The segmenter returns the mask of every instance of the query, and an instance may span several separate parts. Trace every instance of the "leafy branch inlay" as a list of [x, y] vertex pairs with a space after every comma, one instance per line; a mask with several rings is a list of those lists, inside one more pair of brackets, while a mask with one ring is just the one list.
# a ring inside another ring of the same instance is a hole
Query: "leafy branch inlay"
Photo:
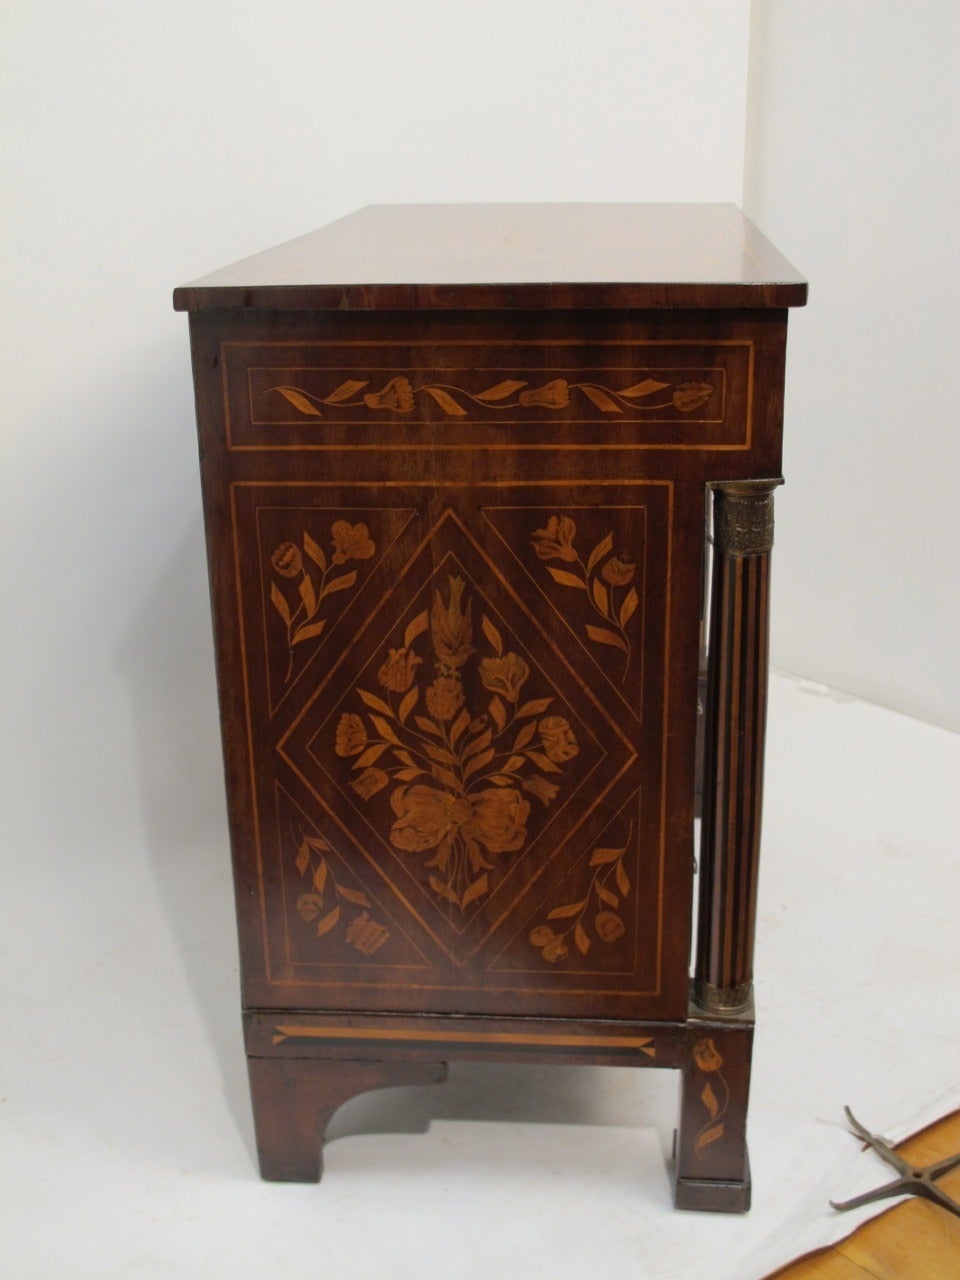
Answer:
[[333, 594], [353, 587], [358, 577], [356, 569], [340, 574], [333, 572], [349, 560], [366, 560], [373, 556], [376, 548], [366, 524], [337, 520], [331, 527], [332, 553], [328, 559], [322, 547], [304, 530], [302, 538], [303, 552], [294, 542], [284, 541], [275, 548], [270, 559], [271, 566], [278, 578], [289, 583], [296, 580], [298, 600], [292, 607], [278, 580], [272, 581], [270, 590], [271, 602], [285, 625], [289, 659], [285, 679], [289, 683], [292, 674], [295, 646], [319, 636], [327, 625], [327, 619], [318, 617], [322, 602]]
[[[566, 959], [570, 955], [568, 941], [572, 935], [573, 943], [581, 954], [586, 956], [595, 940], [611, 945], [626, 934], [625, 922], [618, 912], [622, 904], [629, 896], [632, 887], [624, 866], [624, 857], [630, 846], [633, 829], [632, 822], [628, 829], [624, 846], [619, 848], [594, 848], [588, 863], [593, 872], [583, 897], [573, 902], [556, 907], [547, 914], [545, 921], [559, 923], [559, 929], [548, 923], [538, 924], [530, 931], [529, 942], [541, 951], [542, 958], [552, 963]], [[592, 937], [589, 916], [592, 907], [596, 912], [592, 920]]]
[[366, 894], [338, 883], [326, 855], [331, 852], [331, 847], [323, 837], [301, 834], [299, 838], [293, 837], [297, 847], [296, 866], [301, 876], [310, 879], [311, 890], [300, 895], [296, 904], [297, 910], [303, 920], [309, 923], [316, 921], [316, 936], [322, 937], [334, 930], [344, 917], [344, 912], [350, 904], [359, 909], [348, 923], [343, 940], [365, 956], [372, 956], [389, 938], [389, 930], [370, 916], [372, 905]]
[[639, 605], [639, 596], [633, 584], [636, 568], [632, 555], [622, 550], [614, 551], [614, 535], [610, 531], [595, 545], [584, 563], [574, 544], [576, 524], [570, 516], [552, 515], [544, 528], [535, 530], [532, 535], [533, 548], [541, 561], [558, 560], [570, 568], [547, 565], [547, 572], [560, 585], [585, 592], [592, 609], [606, 625], [585, 624], [585, 633], [593, 642], [618, 649], [626, 656], [621, 681], [625, 680], [630, 663], [631, 647], [626, 627]]
[[603, 414], [623, 414], [624, 408], [643, 412], [670, 409], [688, 414], [704, 405], [714, 393], [714, 387], [705, 382], [668, 383], [650, 377], [620, 389], [593, 382], [573, 382], [558, 377], [536, 387], [519, 378], [502, 380], [477, 393], [447, 383], [425, 383], [415, 386], [405, 375], [395, 375], [376, 391], [364, 391], [370, 384], [368, 380], [348, 379], [324, 397], [290, 384], [266, 388], [264, 394], [280, 394], [301, 416], [323, 418], [322, 406], [384, 410], [403, 415], [414, 413], [416, 396], [425, 395], [435, 402], [448, 417], [465, 417], [468, 413], [464, 401], [491, 411], [536, 408], [556, 411], [570, 406], [573, 393], [578, 393]]

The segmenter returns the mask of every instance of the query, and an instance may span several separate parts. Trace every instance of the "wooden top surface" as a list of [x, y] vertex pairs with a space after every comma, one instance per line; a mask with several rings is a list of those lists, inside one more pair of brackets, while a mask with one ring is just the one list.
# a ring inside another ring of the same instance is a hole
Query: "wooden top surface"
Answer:
[[314, 232], [220, 270], [175, 290], [174, 308], [188, 311], [224, 308], [393, 310], [411, 308], [462, 309], [786, 307], [806, 303], [807, 283], [733, 204], [425, 204], [369, 206]]

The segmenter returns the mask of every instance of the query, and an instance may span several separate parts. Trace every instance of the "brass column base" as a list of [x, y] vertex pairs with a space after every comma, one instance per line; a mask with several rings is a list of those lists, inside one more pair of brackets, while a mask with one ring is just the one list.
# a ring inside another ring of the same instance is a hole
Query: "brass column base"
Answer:
[[753, 986], [752, 981], [729, 987], [719, 987], [697, 978], [693, 985], [693, 998], [696, 1005], [707, 1012], [715, 1014], [726, 1014], [741, 1013], [752, 1004]]

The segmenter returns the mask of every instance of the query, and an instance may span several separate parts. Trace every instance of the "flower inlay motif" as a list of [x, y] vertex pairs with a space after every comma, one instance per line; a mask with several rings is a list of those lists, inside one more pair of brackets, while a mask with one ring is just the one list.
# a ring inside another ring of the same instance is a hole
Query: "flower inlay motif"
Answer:
[[724, 1060], [712, 1038], [702, 1038], [694, 1044], [692, 1051], [694, 1065], [705, 1078], [700, 1097], [709, 1117], [696, 1133], [694, 1143], [696, 1149], [700, 1150], [725, 1136], [723, 1118], [729, 1106], [730, 1092], [723, 1070]]
[[625, 655], [622, 679], [626, 680], [631, 658], [631, 643], [627, 628], [641, 601], [634, 583], [636, 565], [633, 557], [627, 549], [614, 550], [614, 535], [610, 531], [595, 545], [584, 562], [574, 544], [577, 528], [575, 521], [567, 515], [551, 515], [543, 528], [534, 530], [531, 539], [535, 554], [543, 561], [559, 561], [567, 568], [547, 563], [546, 570], [557, 584], [585, 592], [591, 608], [605, 625], [585, 624], [585, 633], [594, 643], [618, 649]]
[[[298, 837], [294, 834], [297, 851], [295, 863], [298, 873], [310, 881], [310, 890], [301, 894], [296, 903], [297, 912], [306, 923], [315, 923], [316, 937], [323, 937], [335, 930], [339, 924], [346, 922], [343, 941], [365, 957], [372, 956], [391, 937], [388, 928], [370, 915], [373, 905], [365, 893], [347, 886], [338, 881], [330, 863], [331, 846], [323, 836], [301, 832]], [[359, 910], [347, 923], [346, 916], [351, 905]]]
[[534, 926], [529, 935], [529, 942], [540, 951], [542, 959], [554, 964], [566, 960], [570, 955], [571, 944], [585, 957], [595, 942], [612, 945], [626, 935], [626, 925], [620, 911], [633, 889], [623, 862], [630, 847], [633, 831], [633, 823], [628, 826], [624, 846], [613, 848], [598, 847], [591, 852], [588, 865], [592, 873], [586, 888], [577, 899], [554, 908], [545, 916], [545, 922]]
[[468, 413], [463, 402], [489, 411], [538, 409], [559, 410], [570, 407], [576, 392], [604, 415], [623, 414], [624, 409], [634, 412], [671, 410], [687, 414], [707, 404], [716, 388], [706, 381], [671, 383], [648, 377], [619, 389], [593, 382], [571, 382], [564, 378], [555, 378], [537, 387], [517, 378], [506, 379], [475, 393], [453, 384], [426, 382], [415, 386], [406, 375], [395, 375], [377, 390], [369, 391], [369, 380], [350, 379], [323, 396], [293, 385], [282, 385], [266, 388], [264, 394], [279, 394], [300, 414], [306, 417], [323, 418], [323, 407], [358, 408], [408, 415], [416, 411], [416, 396], [423, 395], [435, 402], [447, 417], [466, 417]]
[[[349, 560], [366, 561], [374, 555], [376, 548], [365, 523], [350, 523], [342, 519], [333, 522], [331, 529], [331, 552], [329, 556], [307, 531], [303, 531], [301, 548], [289, 540], [277, 545], [270, 557], [270, 566], [278, 577], [271, 582], [270, 593], [271, 601], [286, 629], [288, 661], [285, 679], [289, 684], [293, 670], [295, 647], [320, 635], [327, 626], [328, 618], [320, 616], [322, 603], [330, 596], [355, 586], [358, 575], [356, 570], [340, 573], [336, 571]], [[293, 604], [288, 598], [288, 589], [296, 581], [297, 599]]]
[[[451, 573], [443, 590], [434, 588], [432, 606], [419, 612], [406, 628], [401, 647], [387, 649], [376, 672], [381, 693], [355, 689], [362, 711], [342, 711], [333, 737], [336, 755], [352, 762], [350, 787], [365, 803], [389, 787], [390, 843], [403, 853], [422, 857], [428, 885], [435, 896], [460, 912], [490, 893], [499, 858], [525, 852], [532, 803], [551, 805], [563, 785], [564, 765], [579, 753], [579, 745], [568, 719], [553, 708], [554, 697], [522, 698], [532, 674], [527, 660], [510, 648], [489, 615], [483, 614], [478, 628], [464, 577]], [[485, 692], [480, 703], [476, 693], [477, 679]]]

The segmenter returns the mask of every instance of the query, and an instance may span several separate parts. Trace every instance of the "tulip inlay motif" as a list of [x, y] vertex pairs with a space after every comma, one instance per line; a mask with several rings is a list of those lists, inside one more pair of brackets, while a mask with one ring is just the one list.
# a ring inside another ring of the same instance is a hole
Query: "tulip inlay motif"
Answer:
[[695, 1149], [700, 1150], [723, 1137], [724, 1133], [723, 1117], [729, 1107], [730, 1093], [722, 1068], [724, 1061], [712, 1038], [702, 1038], [694, 1044], [692, 1052], [694, 1064], [704, 1078], [704, 1086], [700, 1094], [700, 1099], [710, 1117], [702, 1124], [695, 1137]]

